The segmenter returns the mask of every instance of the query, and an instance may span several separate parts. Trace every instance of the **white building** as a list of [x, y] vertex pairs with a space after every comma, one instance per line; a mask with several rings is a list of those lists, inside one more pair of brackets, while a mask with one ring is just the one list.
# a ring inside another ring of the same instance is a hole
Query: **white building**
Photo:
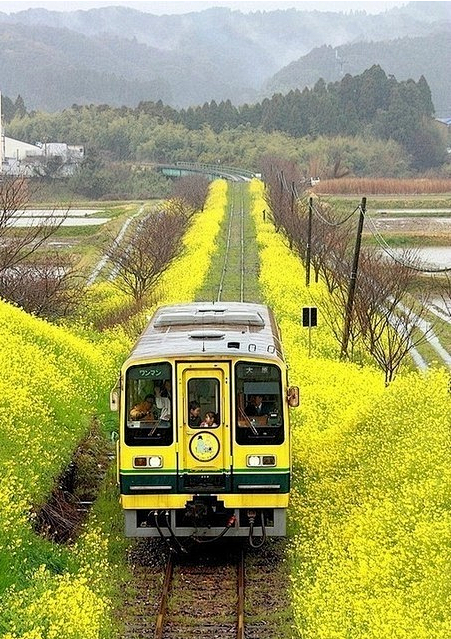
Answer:
[[34, 145], [24, 142], [5, 136], [4, 137], [4, 159], [8, 158], [17, 161], [23, 161], [28, 157], [39, 156], [44, 155], [41, 147]]
[[29, 167], [29, 163], [37, 160], [41, 162], [42, 154], [42, 150], [39, 146], [26, 143], [3, 135], [3, 151], [2, 172], [11, 175], [24, 175], [29, 176], [33, 175], [32, 169]]
[[81, 145], [69, 145], [65, 143], [57, 143], [31, 144], [5, 136], [4, 131], [1, 110], [1, 91], [0, 93], [0, 173], [7, 173], [10, 175], [24, 175], [30, 177], [40, 175], [39, 166], [43, 166], [49, 159], [54, 158], [60, 160], [61, 165], [58, 171], [58, 176], [67, 176], [72, 175], [76, 166], [83, 160], [84, 154], [84, 147]]

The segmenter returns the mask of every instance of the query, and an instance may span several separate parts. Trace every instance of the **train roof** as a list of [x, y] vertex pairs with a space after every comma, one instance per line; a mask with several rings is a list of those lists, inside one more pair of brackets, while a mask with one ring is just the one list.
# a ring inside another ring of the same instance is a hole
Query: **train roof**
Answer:
[[253, 356], [273, 360], [283, 360], [283, 355], [279, 331], [271, 310], [266, 305], [237, 302], [199, 302], [160, 307], [153, 316], [134, 346], [125, 365], [130, 365], [136, 359], [193, 356], [205, 357], [212, 356]]

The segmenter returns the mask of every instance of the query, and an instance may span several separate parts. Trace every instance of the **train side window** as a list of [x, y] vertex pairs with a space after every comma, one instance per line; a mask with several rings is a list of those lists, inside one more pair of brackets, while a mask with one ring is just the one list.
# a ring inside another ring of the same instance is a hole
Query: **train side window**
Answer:
[[236, 441], [240, 444], [250, 444], [255, 442], [272, 444], [284, 442], [284, 428], [283, 422], [281, 372], [277, 366], [270, 364], [264, 364], [252, 362], [239, 362], [235, 368], [236, 408]]
[[[207, 412], [213, 412], [216, 416], [215, 423], [219, 425], [221, 417], [219, 413], [221, 404], [220, 399], [220, 384], [218, 378], [209, 378], [203, 377], [201, 378], [192, 378], [188, 380], [187, 407], [187, 413], [188, 417], [187, 422], [191, 427], [196, 428], [202, 427], [202, 423]], [[189, 418], [189, 407], [192, 402], [196, 402], [200, 408], [198, 419], [194, 420]]]
[[[126, 373], [125, 387], [126, 403], [125, 444], [132, 446], [169, 445], [173, 442], [172, 401], [168, 396], [167, 387], [172, 378], [172, 368], [170, 364], [165, 362], [131, 366]], [[156, 395], [158, 394], [165, 398], [164, 403], [159, 400], [157, 407]]]

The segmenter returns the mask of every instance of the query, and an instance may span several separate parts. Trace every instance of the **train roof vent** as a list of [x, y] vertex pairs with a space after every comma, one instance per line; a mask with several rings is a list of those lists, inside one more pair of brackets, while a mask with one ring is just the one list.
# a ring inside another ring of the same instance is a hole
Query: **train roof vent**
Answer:
[[260, 314], [260, 313], [253, 311], [229, 311], [225, 316], [223, 322], [231, 324], [243, 324], [251, 326], [256, 326], [263, 327], [265, 324], [264, 320]]
[[155, 327], [167, 327], [177, 325], [182, 325], [191, 324], [194, 322], [195, 316], [192, 312], [186, 311], [184, 312], [165, 312], [158, 316], [155, 321], [154, 324]]
[[159, 328], [180, 325], [195, 324], [204, 326], [213, 324], [232, 325], [244, 325], [251, 326], [262, 327], [266, 324], [260, 313], [253, 311], [229, 311], [223, 308], [207, 308], [203, 309], [198, 309], [193, 312], [186, 311], [172, 312], [164, 312], [155, 319], [154, 326]]
[[192, 331], [189, 335], [190, 339], [199, 340], [219, 340], [224, 339], [225, 333], [218, 331], [210, 330], [208, 331], [200, 330], [198, 331]]

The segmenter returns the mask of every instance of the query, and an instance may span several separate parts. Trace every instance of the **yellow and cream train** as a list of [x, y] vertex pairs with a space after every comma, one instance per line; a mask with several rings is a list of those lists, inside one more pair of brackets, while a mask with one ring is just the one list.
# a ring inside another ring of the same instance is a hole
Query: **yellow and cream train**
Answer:
[[288, 386], [287, 369], [277, 326], [271, 310], [264, 305], [237, 302], [209, 303], [204, 302], [161, 307], [154, 315], [122, 367], [119, 385], [111, 394], [111, 407], [119, 410], [120, 420], [117, 461], [121, 504], [125, 513], [125, 534], [131, 537], [192, 537], [200, 541], [224, 536], [249, 536], [250, 540], [286, 534], [286, 515], [290, 486], [290, 447], [289, 406], [299, 405], [298, 388]]

